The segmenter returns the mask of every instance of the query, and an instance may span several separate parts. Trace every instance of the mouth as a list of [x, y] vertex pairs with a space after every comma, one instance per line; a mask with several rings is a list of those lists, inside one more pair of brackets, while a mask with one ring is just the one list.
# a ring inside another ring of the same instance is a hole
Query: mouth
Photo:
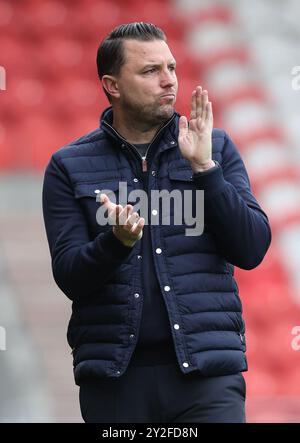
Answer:
[[161, 98], [166, 99], [175, 99], [175, 94], [165, 94], [161, 96]]

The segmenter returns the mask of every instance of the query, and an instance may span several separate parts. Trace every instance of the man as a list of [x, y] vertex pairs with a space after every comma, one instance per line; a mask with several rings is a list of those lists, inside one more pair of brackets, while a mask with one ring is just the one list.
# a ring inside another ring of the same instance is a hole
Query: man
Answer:
[[[97, 61], [99, 76], [111, 106], [102, 113], [100, 128], [61, 149], [53, 155], [45, 174], [43, 194], [44, 219], [52, 258], [53, 275], [59, 287], [73, 302], [67, 337], [73, 353], [75, 383], [80, 386], [80, 403], [82, 416], [86, 422], [245, 422], [245, 382], [241, 372], [247, 370], [245, 351], [245, 330], [238, 290], [233, 274], [233, 266], [251, 270], [262, 261], [271, 241], [271, 234], [267, 217], [252, 194], [243, 161], [231, 140], [223, 130], [213, 128], [212, 106], [208, 99], [208, 93], [199, 86], [192, 93], [190, 119], [178, 115], [174, 109], [178, 85], [175, 70], [176, 62], [167, 44], [164, 32], [152, 24], [132, 23], [116, 27], [99, 46]], [[173, 223], [179, 200], [174, 198], [174, 208], [169, 208], [170, 224], [159, 222], [161, 204], [149, 206], [143, 217], [135, 209], [136, 201], [121, 201], [120, 182], [127, 184], [129, 191], [145, 191], [150, 198], [151, 191], [192, 192], [192, 204], [186, 206], [193, 211], [200, 201], [200, 190], [204, 190], [204, 230], [197, 235], [186, 235], [185, 224]], [[108, 216], [109, 223], [103, 223], [104, 211]]]

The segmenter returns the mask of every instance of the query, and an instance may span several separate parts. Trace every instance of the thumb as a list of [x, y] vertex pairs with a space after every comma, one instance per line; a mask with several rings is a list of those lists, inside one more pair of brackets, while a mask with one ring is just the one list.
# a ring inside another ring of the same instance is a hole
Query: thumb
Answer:
[[116, 205], [112, 202], [110, 200], [108, 196], [104, 193], [103, 193], [101, 194], [100, 195], [100, 202], [106, 206], [108, 210], [109, 209], [114, 209], [114, 208]]
[[185, 136], [187, 134], [188, 130], [188, 122], [186, 116], [181, 116], [179, 120], [179, 136]]
[[107, 195], [103, 193], [101, 193], [99, 198], [101, 203], [105, 203], [109, 200]]

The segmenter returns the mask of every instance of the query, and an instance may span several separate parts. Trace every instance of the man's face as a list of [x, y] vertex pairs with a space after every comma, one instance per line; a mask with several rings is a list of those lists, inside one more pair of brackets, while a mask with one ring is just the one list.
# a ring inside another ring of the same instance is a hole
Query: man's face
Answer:
[[119, 104], [123, 110], [133, 117], [146, 124], [150, 124], [156, 125], [168, 119], [173, 115], [178, 86], [175, 70], [176, 62], [166, 42], [161, 40], [157, 40], [146, 42], [134, 40], [124, 40], [124, 50], [125, 62], [121, 69], [117, 80], [119, 91]]

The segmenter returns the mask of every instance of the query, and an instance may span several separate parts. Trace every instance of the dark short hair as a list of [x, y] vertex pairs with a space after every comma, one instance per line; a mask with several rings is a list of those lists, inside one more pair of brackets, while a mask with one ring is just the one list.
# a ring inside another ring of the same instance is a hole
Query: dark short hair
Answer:
[[[97, 68], [100, 81], [104, 75], [118, 75], [122, 66], [125, 62], [123, 40], [128, 40], [132, 39], [142, 41], [162, 40], [167, 41], [166, 37], [163, 31], [152, 23], [134, 22], [132, 23], [122, 24], [113, 29], [104, 39], [99, 46], [97, 53]], [[110, 102], [111, 102], [111, 98], [104, 88], [103, 89]]]

